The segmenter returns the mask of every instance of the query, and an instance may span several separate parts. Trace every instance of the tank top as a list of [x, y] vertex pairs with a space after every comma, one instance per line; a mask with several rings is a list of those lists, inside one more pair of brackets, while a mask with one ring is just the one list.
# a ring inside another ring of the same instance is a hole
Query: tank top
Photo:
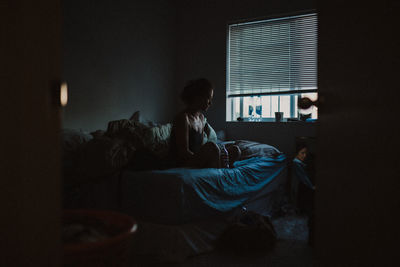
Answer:
[[[189, 150], [193, 152], [193, 153], [197, 153], [200, 149], [202, 145], [203, 141], [203, 133], [197, 131], [192, 128], [190, 128], [189, 131]], [[178, 152], [177, 151], [176, 137], [174, 129], [172, 129], [170, 140], [170, 151], [174, 153]]]
[[191, 128], [189, 131], [189, 150], [193, 152], [193, 153], [197, 153], [200, 149], [202, 145], [203, 141], [203, 133], [201, 133]]

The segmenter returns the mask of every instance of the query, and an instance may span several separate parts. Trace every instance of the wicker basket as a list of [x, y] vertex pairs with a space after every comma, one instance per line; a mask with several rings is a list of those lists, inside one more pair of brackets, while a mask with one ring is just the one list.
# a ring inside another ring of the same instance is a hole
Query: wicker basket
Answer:
[[101, 210], [65, 210], [63, 214], [63, 262], [64, 266], [72, 266], [76, 267], [81, 266], [89, 267], [116, 266], [129, 266], [130, 258], [130, 248], [132, 239], [137, 227], [136, 223], [131, 217], [117, 212]]

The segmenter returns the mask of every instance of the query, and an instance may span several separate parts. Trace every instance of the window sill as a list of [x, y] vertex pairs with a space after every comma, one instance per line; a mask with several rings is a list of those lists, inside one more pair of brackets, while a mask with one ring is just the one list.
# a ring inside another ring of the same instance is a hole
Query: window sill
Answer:
[[280, 121], [275, 121], [275, 119], [273, 118], [264, 118], [260, 120], [254, 120], [244, 119], [241, 121], [227, 121], [225, 122], [232, 123], [272, 123], [295, 123], [310, 124], [314, 124], [318, 122], [318, 120], [317, 119], [302, 121], [303, 120], [289, 119], [285, 118]]

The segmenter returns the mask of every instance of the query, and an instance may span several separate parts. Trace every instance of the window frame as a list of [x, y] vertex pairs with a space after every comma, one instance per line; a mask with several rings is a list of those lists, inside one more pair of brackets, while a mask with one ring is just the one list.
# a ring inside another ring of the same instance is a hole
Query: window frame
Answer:
[[[253, 94], [249, 93], [241, 94], [235, 94], [235, 97], [239, 97], [240, 101], [240, 116], [241, 120], [234, 119], [232, 112], [234, 108], [234, 97], [229, 97], [230, 75], [230, 26], [234, 24], [255, 23], [260, 21], [269, 20], [278, 20], [291, 17], [316, 14], [317, 23], [316, 27], [318, 32], [318, 12], [314, 9], [310, 9], [294, 12], [286, 13], [282, 13], [260, 17], [253, 18], [249, 19], [240, 19], [227, 22], [226, 31], [226, 74], [226, 122], [250, 121], [253, 122], [274, 122], [275, 118], [271, 117], [267, 118], [263, 117], [259, 118], [256, 120], [250, 120], [250, 118], [243, 116], [244, 112], [243, 97], [248, 96], [278, 95], [290, 95], [290, 117], [283, 120], [284, 121], [298, 121], [298, 114], [292, 114], [295, 113], [295, 97], [305, 93], [316, 93], [318, 96], [318, 83], [316, 89], [302, 90], [290, 90], [290, 93], [286, 92], [276, 92]], [[318, 50], [315, 55], [318, 57]]]

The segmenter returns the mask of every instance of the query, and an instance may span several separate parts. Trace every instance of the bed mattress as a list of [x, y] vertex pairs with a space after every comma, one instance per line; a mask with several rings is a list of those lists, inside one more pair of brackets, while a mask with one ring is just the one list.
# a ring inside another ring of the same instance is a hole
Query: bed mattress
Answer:
[[181, 224], [224, 215], [240, 208], [251, 210], [266, 215], [272, 210], [271, 202], [274, 196], [273, 192], [286, 181], [286, 157], [282, 154], [275, 157], [256, 157], [234, 163], [234, 168], [228, 169], [198, 169], [178, 168], [163, 170], [141, 171], [124, 171], [119, 178], [119, 188], [118, 199], [119, 210], [132, 216], [138, 220], [164, 224]]

